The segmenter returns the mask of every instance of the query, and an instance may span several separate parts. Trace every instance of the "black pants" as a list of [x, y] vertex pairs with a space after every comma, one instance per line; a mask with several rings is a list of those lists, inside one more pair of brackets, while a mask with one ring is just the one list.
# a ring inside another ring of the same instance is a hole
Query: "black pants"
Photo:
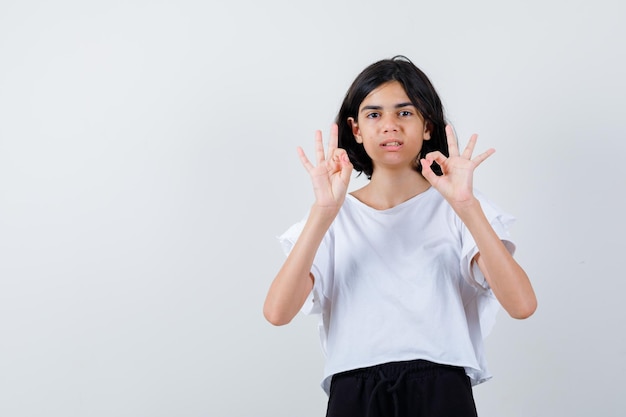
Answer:
[[477, 414], [470, 381], [463, 368], [436, 364], [422, 360], [395, 362], [339, 373], [332, 377], [326, 417], [476, 417]]

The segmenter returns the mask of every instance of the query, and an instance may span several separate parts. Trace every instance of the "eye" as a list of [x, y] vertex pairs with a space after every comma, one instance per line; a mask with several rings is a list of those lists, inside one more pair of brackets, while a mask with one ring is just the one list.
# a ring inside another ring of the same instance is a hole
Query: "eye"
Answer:
[[371, 119], [380, 117], [380, 114], [377, 112], [370, 112], [372, 113], [368, 113], [366, 117]]
[[403, 110], [399, 112], [399, 116], [403, 117], [410, 116], [413, 114], [411, 111], [407, 110]]

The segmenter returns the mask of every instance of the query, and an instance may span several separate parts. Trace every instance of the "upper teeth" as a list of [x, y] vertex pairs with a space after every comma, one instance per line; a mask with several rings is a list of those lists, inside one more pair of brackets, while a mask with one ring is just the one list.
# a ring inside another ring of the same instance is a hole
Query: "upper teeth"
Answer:
[[383, 145], [385, 146], [398, 146], [401, 144], [398, 142], [389, 142], [385, 144]]

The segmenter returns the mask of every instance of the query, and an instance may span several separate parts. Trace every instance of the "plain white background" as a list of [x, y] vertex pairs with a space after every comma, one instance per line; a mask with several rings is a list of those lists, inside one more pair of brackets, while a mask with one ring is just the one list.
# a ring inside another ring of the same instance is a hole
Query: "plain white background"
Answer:
[[472, 133], [479, 133], [478, 150], [494, 147], [497, 151], [476, 173], [475, 185], [519, 219], [512, 231], [518, 245], [517, 258], [532, 278], [540, 304], [534, 317], [520, 322], [501, 314], [486, 346], [493, 379], [474, 389], [480, 417], [624, 416], [626, 360], [623, 249], [626, 172], [624, 7], [619, 0], [569, 1], [295, 1], [18, 1], [0, 1], [0, 414], [4, 417], [168, 416], [311, 417], [324, 415], [326, 399], [319, 385], [323, 363], [314, 317], [299, 316], [287, 327], [274, 328], [263, 320], [261, 309], [268, 286], [284, 258], [275, 237], [304, 215], [313, 200], [308, 178], [296, 157], [298, 144], [310, 152], [315, 128], [326, 132], [351, 81], [366, 65], [399, 53], [408, 56], [432, 78], [463, 145]]

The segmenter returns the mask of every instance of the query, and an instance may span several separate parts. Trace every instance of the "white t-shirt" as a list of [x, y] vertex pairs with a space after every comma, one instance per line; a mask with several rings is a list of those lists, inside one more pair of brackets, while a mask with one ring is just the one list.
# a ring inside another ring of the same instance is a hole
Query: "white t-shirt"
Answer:
[[[478, 251], [471, 234], [438, 191], [432, 188], [390, 209], [376, 210], [364, 204], [349, 194], [318, 249], [312, 268], [314, 287], [302, 310], [305, 314], [320, 313], [320, 336], [326, 359], [322, 387], [328, 394], [332, 374], [389, 362], [423, 359], [438, 363], [464, 367], [473, 384], [478, 384], [490, 378], [484, 356], [483, 341], [494, 323], [499, 304], [478, 268], [471, 260]], [[488, 201], [480, 192], [474, 191], [488, 220], [511, 254], [515, 248], [506, 229], [515, 219]], [[288, 229], [279, 239], [286, 253], [290, 251], [302, 230], [306, 218]]]

